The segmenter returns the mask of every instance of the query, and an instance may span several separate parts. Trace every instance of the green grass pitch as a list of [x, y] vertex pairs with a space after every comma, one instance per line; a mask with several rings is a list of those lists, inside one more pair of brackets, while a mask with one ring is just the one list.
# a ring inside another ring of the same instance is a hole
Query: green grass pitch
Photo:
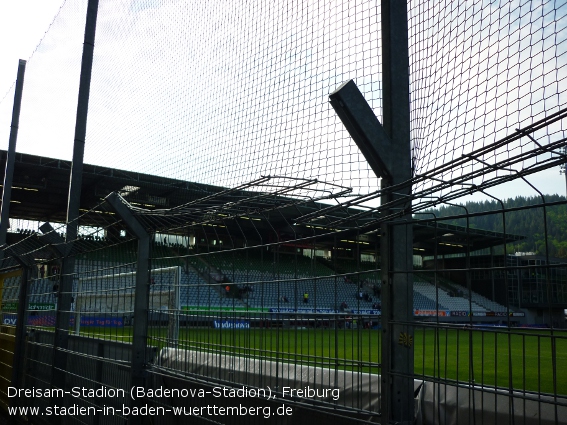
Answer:
[[[434, 377], [442, 380], [468, 382], [490, 387], [495, 386], [544, 393], [567, 395], [567, 331], [554, 331], [553, 335], [547, 330], [513, 330], [510, 334], [504, 329], [427, 329], [415, 327], [412, 344], [414, 352], [414, 373], [416, 378]], [[181, 328], [178, 347], [189, 349], [238, 355], [254, 358], [268, 358], [285, 362], [372, 373], [380, 373], [381, 331], [368, 329], [260, 328], [241, 329]], [[131, 340], [131, 327], [119, 328], [82, 328], [81, 334], [125, 341]], [[149, 344], [160, 347], [168, 345], [166, 340], [167, 328], [149, 328]]]

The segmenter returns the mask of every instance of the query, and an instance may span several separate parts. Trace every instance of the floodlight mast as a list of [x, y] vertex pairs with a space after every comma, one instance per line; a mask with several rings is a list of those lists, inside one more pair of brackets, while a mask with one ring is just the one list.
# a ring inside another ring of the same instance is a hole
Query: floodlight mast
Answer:
[[[396, 212], [399, 219], [381, 223], [382, 329], [381, 403], [382, 423], [412, 424], [414, 420], [413, 337], [413, 282], [411, 273], [413, 266], [413, 238], [410, 209], [412, 167], [411, 159], [408, 33], [407, 9], [406, 2], [383, 0], [381, 10], [382, 21], [383, 125], [378, 120], [353, 81], [346, 82], [330, 95], [330, 102], [373, 170], [381, 180], [382, 192], [381, 205], [396, 205], [382, 211], [385, 216]], [[387, 190], [395, 185], [396, 190]]]

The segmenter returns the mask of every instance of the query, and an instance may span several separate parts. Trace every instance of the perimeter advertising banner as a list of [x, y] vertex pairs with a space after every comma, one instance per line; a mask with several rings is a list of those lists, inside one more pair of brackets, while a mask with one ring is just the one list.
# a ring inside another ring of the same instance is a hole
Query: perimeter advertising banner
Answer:
[[524, 317], [526, 313], [520, 312], [495, 312], [489, 311], [487, 312], [474, 312], [472, 316], [483, 317]]
[[[51, 315], [40, 315], [28, 316], [27, 325], [32, 326], [55, 326], [55, 314]], [[2, 317], [2, 324], [15, 326], [17, 323], [17, 314], [4, 313]]]
[[414, 316], [436, 316], [445, 317], [450, 316], [451, 311], [447, 310], [414, 310]]
[[350, 314], [373, 315], [381, 315], [381, 310], [373, 309], [348, 309], [348, 311], [341, 311], [333, 309], [320, 309], [298, 308], [299, 309], [291, 308], [270, 308], [268, 312], [275, 313], [288, 313], [311, 314], [339, 314], [346, 315]]
[[470, 315], [471, 314], [467, 311], [451, 311], [451, 314], [449, 314], [453, 317], [469, 317]]
[[510, 313], [504, 312], [475, 312], [471, 314], [469, 311], [451, 311], [450, 314], [453, 317], [466, 317], [470, 316], [483, 317], [524, 317], [526, 313], [522, 312], [508, 312]]
[[[40, 311], [55, 310], [55, 303], [34, 303], [30, 302], [28, 305], [28, 310]], [[18, 302], [6, 302], [2, 304], [1, 309], [4, 311], [17, 311], [18, 307]]]
[[250, 322], [245, 320], [215, 320], [213, 321], [214, 325], [214, 329], [250, 329]]
[[[108, 327], [113, 328], [124, 327], [124, 319], [121, 317], [97, 317], [81, 316], [80, 323], [81, 327]], [[74, 324], [74, 318], [71, 318], [70, 325], [73, 326]]]
[[352, 310], [353, 315], [354, 314], [367, 315], [381, 315], [381, 310], [373, 309], [364, 309], [360, 310]]
[[[81, 326], [90, 327], [88, 326], [97, 327], [110, 327], [115, 328], [124, 326], [124, 322], [123, 318], [117, 317], [95, 317], [81, 316]], [[27, 321], [27, 326], [41, 326], [48, 327], [55, 326], [55, 322], [56, 318], [54, 314], [50, 315], [44, 315], [29, 315]], [[17, 314], [4, 313], [2, 317], [2, 324], [15, 326], [17, 323]], [[70, 326], [73, 326], [74, 322], [74, 318], [71, 318], [70, 322]]]
[[310, 314], [314, 313], [325, 314], [329, 314], [338, 313], [338, 311], [334, 309], [324, 309], [302, 308], [297, 308], [299, 309], [291, 308], [270, 308], [268, 312], [275, 313], [293, 313]]
[[263, 308], [233, 307], [209, 306], [190, 306], [184, 305], [180, 307], [182, 311], [192, 312], [195, 311], [204, 311], [219, 312], [217, 311], [226, 312], [267, 312], [269, 309]]

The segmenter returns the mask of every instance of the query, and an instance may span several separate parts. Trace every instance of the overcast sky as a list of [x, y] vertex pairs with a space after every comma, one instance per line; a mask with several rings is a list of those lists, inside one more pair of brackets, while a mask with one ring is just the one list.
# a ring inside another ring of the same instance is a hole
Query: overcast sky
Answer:
[[[219, 8], [214, 3], [141, 0], [104, 0], [100, 1], [85, 162], [195, 181], [232, 186], [256, 179], [264, 174], [309, 178], [350, 186], [361, 194], [379, 187], [358, 149], [345, 132], [328, 103], [328, 94], [344, 81], [354, 78], [377, 115], [381, 118], [379, 46], [373, 35], [380, 26], [375, 1], [361, 1], [353, 12], [346, 2], [304, 2], [301, 11], [288, 11], [285, 2], [264, 3], [242, 15], [237, 0]], [[445, 9], [414, 10], [410, 19], [431, 15], [422, 38], [424, 45], [443, 44], [436, 58], [425, 58], [421, 72], [414, 75], [412, 100], [421, 108], [417, 116], [421, 168], [426, 169], [460, 156], [465, 150], [507, 135], [516, 122], [524, 123], [532, 110], [525, 105], [540, 96], [529, 81], [547, 86], [547, 96], [565, 82], [565, 57], [540, 40], [550, 27], [560, 48], [566, 49], [564, 24], [546, 26], [545, 20], [556, 19], [561, 13], [546, 13], [552, 2], [528, 12], [514, 7], [508, 20], [488, 2], [472, 2], [444, 14]], [[18, 151], [70, 160], [78, 76], [85, 1], [70, 0], [27, 71]], [[2, 98], [16, 78], [18, 59], [29, 59], [64, 2], [60, 0], [3, 0], [0, 5], [0, 94]], [[565, 194], [565, 181], [556, 167], [534, 176], [532, 182], [544, 192]], [[497, 197], [536, 194], [524, 182], [493, 189]], [[6, 108], [12, 104], [12, 98], [0, 104], [0, 147], [7, 147]], [[462, 16], [470, 19], [458, 42], [453, 38]], [[497, 56], [499, 46], [504, 46], [508, 62]], [[560, 69], [559, 73], [544, 72], [543, 61], [549, 69]], [[466, 67], [478, 75], [466, 78]], [[412, 60], [419, 61], [420, 52], [414, 50]], [[538, 73], [552, 81], [538, 82]], [[539, 52], [555, 56], [554, 62]]]
[[2, 98], [16, 78], [18, 63], [19, 59], [27, 60], [33, 53], [63, 3], [63, 0], [1, 0], [0, 5], [0, 94]]

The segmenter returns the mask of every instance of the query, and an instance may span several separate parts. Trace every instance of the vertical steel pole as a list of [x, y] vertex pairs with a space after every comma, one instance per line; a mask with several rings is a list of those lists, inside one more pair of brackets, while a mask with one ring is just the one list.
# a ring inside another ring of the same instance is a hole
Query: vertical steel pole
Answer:
[[67, 252], [63, 259], [56, 317], [56, 322], [54, 346], [54, 358], [52, 378], [52, 387], [64, 389], [66, 372], [67, 356], [66, 352], [68, 344], [74, 265], [74, 258], [69, 255], [70, 245], [76, 239], [78, 232], [78, 220], [80, 203], [82, 180], [84, 149], [86, 134], [87, 119], [94, 46], [98, 8], [99, 0], [89, 0], [87, 10], [79, 90], [77, 108], [74, 142], [68, 201], [66, 234]]
[[[383, 331], [382, 348], [382, 424], [393, 423], [413, 423], [414, 418], [413, 381], [414, 358], [413, 343], [413, 280], [411, 272], [413, 267], [413, 234], [411, 224], [411, 214], [403, 212], [403, 208], [411, 206], [409, 202], [403, 203], [404, 198], [411, 195], [411, 185], [403, 182], [409, 182], [412, 176], [410, 129], [408, 27], [406, 1], [383, 0], [381, 6], [382, 31], [383, 85], [383, 126], [392, 143], [390, 177], [382, 179], [383, 196], [382, 205], [393, 202], [399, 201], [395, 210], [385, 211], [385, 214], [398, 213], [400, 220], [385, 222], [381, 228], [381, 245], [383, 289], [382, 320]], [[399, 185], [395, 191], [389, 191], [388, 187]]]
[[[11, 198], [11, 193], [15, 161], [16, 148], [24, 80], [26, 63], [26, 60], [19, 60], [12, 115], [11, 128], [6, 162], [0, 219], [0, 246], [4, 245], [6, 241], [9, 224], [9, 214]], [[21, 278], [20, 289], [18, 297], [18, 303], [13, 367], [12, 372], [12, 386], [18, 389], [22, 388], [21, 377], [22, 379], [23, 360], [25, 348], [25, 337], [26, 315], [28, 296], [27, 296], [29, 272], [29, 267], [21, 263], [23, 268]], [[18, 398], [13, 398], [10, 403], [12, 407], [16, 405]], [[4, 259], [4, 248], [0, 252], [0, 259]]]
[[132, 348], [133, 349], [132, 364], [132, 386], [144, 386], [146, 375], [146, 354], [148, 323], [149, 299], [150, 264], [149, 262], [150, 254], [150, 235], [137, 235], [138, 239], [138, 253], [136, 275], [136, 285], [134, 305], [134, 318]]
[[77, 237], [78, 226], [77, 219], [79, 215], [83, 166], [84, 150], [86, 134], [88, 110], [92, 69], [94, 46], [99, 0], [89, 0], [86, 20], [82, 60], [75, 129], [73, 153], [68, 201], [66, 239], [67, 242], [73, 241]]
[[[106, 200], [131, 231], [138, 239], [138, 252], [136, 274], [136, 281], [134, 305], [134, 317], [132, 347], [131, 376], [131, 387], [144, 387], [146, 382], [147, 354], [149, 298], [150, 264], [151, 237], [134, 216], [116, 193], [111, 193]], [[138, 414], [130, 417], [129, 423], [133, 425], [142, 423], [142, 418]], [[140, 408], [143, 404], [143, 398], [137, 398], [131, 401], [134, 407]]]
[[[27, 315], [26, 313], [28, 305], [28, 281], [30, 274], [30, 270], [29, 266], [22, 263], [22, 271], [20, 289], [18, 299], [15, 345], [14, 352], [14, 359], [12, 373], [12, 386], [18, 389], [22, 389], [22, 379], [26, 338], [26, 334], [25, 331], [27, 323]], [[17, 404], [19, 397], [17, 397], [12, 399], [10, 404], [13, 408]]]
[[[567, 199], [567, 162], [566, 162], [560, 166], [560, 174], [564, 174], [565, 176], [566, 189], [566, 193], [565, 195]], [[567, 156], [567, 146], [566, 146], [561, 149], [564, 156]]]
[[181, 267], [177, 266], [175, 270], [173, 289], [173, 294], [168, 303], [168, 346], [176, 348], [178, 347], [179, 334], [180, 308], [180, 296], [181, 274]]
[[[490, 264], [491, 272], [490, 270], [491, 278], [491, 293], [492, 301], [496, 301], [495, 298], [495, 288], [494, 267], [494, 249], [492, 245], [490, 248]], [[505, 261], [506, 263], [506, 258]]]
[[[26, 60], [19, 60], [18, 70], [15, 91], [9, 142], [6, 163], [4, 180], [0, 218], [0, 247], [6, 243], [7, 232], [9, 225], [9, 215], [12, 185], [15, 162], [16, 147], [22, 96], [26, 63]], [[0, 249], [0, 259], [4, 258], [4, 251]]]

